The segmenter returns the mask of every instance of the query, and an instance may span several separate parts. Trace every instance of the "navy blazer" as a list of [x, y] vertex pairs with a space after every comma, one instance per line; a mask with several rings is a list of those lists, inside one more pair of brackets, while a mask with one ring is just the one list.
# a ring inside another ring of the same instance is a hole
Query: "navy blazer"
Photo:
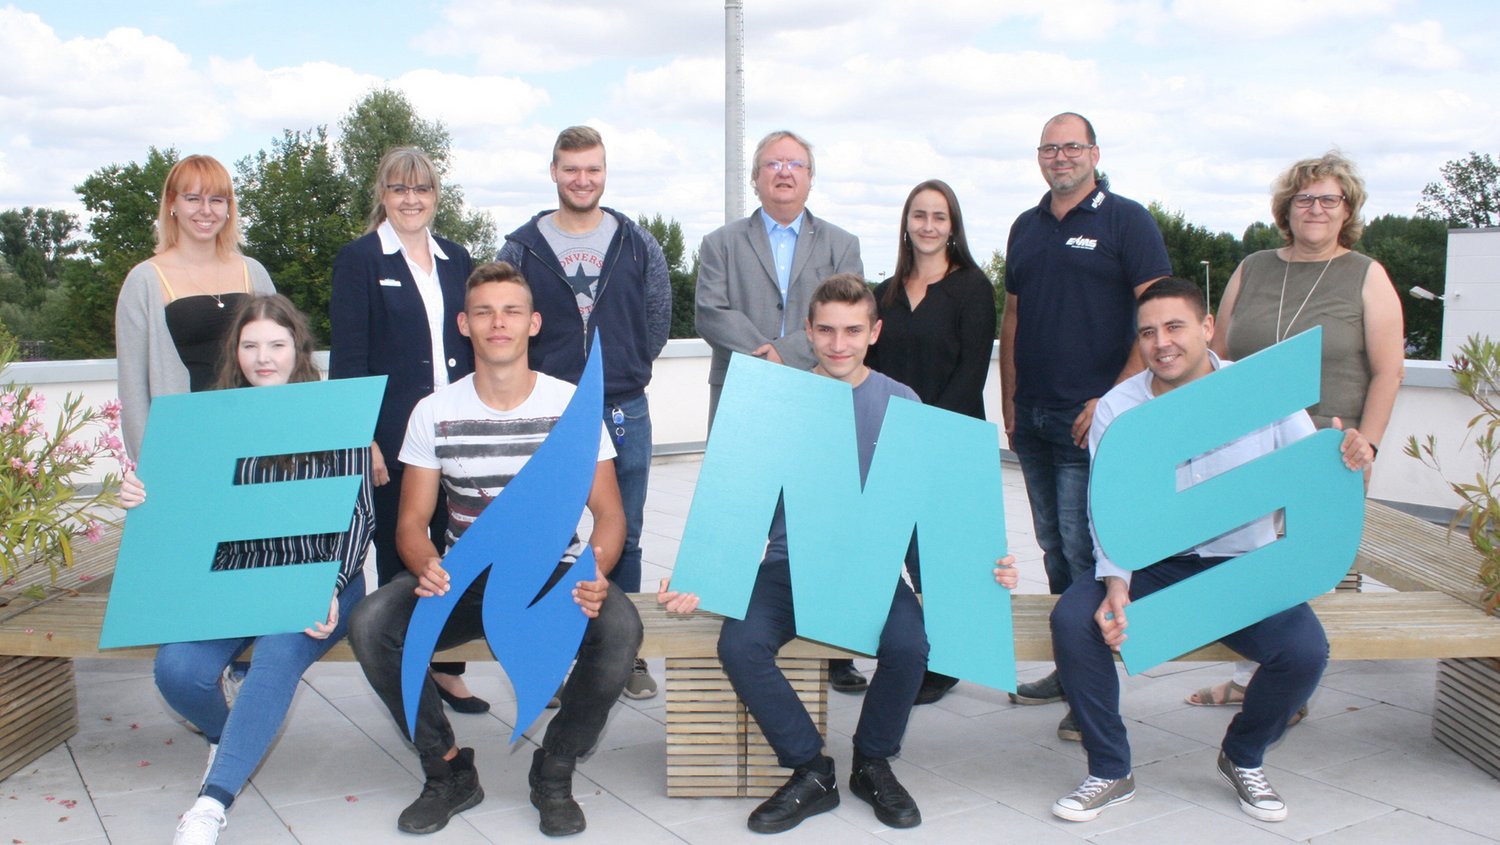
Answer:
[[[416, 403], [434, 391], [431, 341], [426, 310], [403, 253], [384, 254], [378, 233], [371, 232], [342, 247], [334, 264], [329, 308], [332, 333], [329, 376], [336, 379], [386, 374], [388, 378], [374, 438], [390, 467], [397, 463], [409, 416]], [[441, 238], [434, 238], [448, 258], [434, 258], [444, 302], [443, 345], [450, 383], [473, 372], [473, 350], [469, 340], [458, 332], [456, 316], [463, 308], [466, 283], [472, 269], [472, 260], [463, 246]]]

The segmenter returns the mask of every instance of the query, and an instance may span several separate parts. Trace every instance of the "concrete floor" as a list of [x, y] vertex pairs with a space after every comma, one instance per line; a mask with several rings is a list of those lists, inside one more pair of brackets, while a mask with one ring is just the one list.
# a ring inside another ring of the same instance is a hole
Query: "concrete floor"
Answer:
[[[1185, 693], [1228, 677], [1224, 664], [1178, 663], [1123, 681], [1122, 706], [1133, 742], [1137, 799], [1082, 825], [1055, 820], [1048, 807], [1085, 775], [1082, 748], [1054, 736], [1062, 706], [1017, 707], [998, 691], [963, 682], [939, 704], [915, 708], [896, 771], [922, 807], [923, 825], [900, 832], [879, 825], [866, 805], [846, 793], [843, 806], [775, 839], [785, 843], [936, 842], [999, 839], [1032, 843], [1271, 843], [1291, 841], [1329, 845], [1418, 842], [1448, 845], [1500, 841], [1495, 816], [1500, 784], [1432, 740], [1430, 721], [1436, 671], [1433, 661], [1333, 663], [1311, 705], [1311, 716], [1267, 755], [1268, 774], [1291, 808], [1287, 822], [1266, 825], [1247, 818], [1214, 770], [1215, 749], [1232, 711], [1185, 706]], [[81, 731], [72, 740], [0, 784], [0, 844], [169, 842], [178, 815], [190, 805], [203, 773], [205, 746], [173, 719], [153, 687], [149, 662], [96, 660], [78, 662]], [[418, 761], [354, 664], [326, 662], [306, 674], [281, 738], [231, 811], [221, 843], [418, 842], [394, 829], [397, 814], [421, 789]], [[596, 753], [581, 765], [574, 786], [590, 822], [580, 839], [613, 844], [685, 842], [713, 845], [766, 840], [745, 829], [751, 799], [669, 799], [664, 795], [664, 707], [661, 697], [617, 706]], [[506, 745], [515, 706], [508, 683], [493, 664], [474, 665], [469, 684], [496, 705], [488, 715], [452, 717], [462, 743], [474, 746], [487, 799], [424, 843], [542, 842], [524, 783], [532, 742]], [[647, 589], [671, 569], [700, 463], [692, 459], [659, 462], [653, 472], [643, 543]], [[1005, 466], [1007, 532], [1023, 570], [1022, 592], [1046, 591], [1019, 470]], [[829, 750], [845, 776], [861, 697], [831, 693]], [[1047, 667], [1023, 663], [1021, 679], [1037, 678]]]

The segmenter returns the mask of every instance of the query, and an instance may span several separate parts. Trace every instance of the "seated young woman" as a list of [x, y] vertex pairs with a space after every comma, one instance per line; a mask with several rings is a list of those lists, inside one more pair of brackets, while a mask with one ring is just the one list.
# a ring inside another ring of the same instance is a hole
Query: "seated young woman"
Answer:
[[[172, 842], [182, 845], [216, 842], [235, 797], [262, 760], [285, 719], [301, 675], [345, 635], [347, 617], [365, 593], [361, 569], [373, 530], [369, 447], [309, 454], [246, 458], [238, 463], [235, 482], [245, 484], [355, 475], [363, 479], [348, 531], [299, 537], [226, 542], [217, 549], [212, 569], [225, 570], [332, 560], [342, 561], [326, 617], [300, 632], [166, 644], [159, 648], [155, 664], [155, 683], [170, 706], [202, 731], [209, 744], [208, 764], [198, 798], [181, 819]], [[319, 372], [313, 360], [313, 338], [304, 316], [281, 294], [247, 297], [232, 319], [215, 388], [258, 387], [319, 380]], [[228, 706], [220, 684], [225, 668], [253, 644], [253, 658], [233, 706]], [[146, 484], [134, 473], [126, 473], [119, 498], [127, 509], [146, 501]], [[149, 479], [150, 465], [140, 468]]]

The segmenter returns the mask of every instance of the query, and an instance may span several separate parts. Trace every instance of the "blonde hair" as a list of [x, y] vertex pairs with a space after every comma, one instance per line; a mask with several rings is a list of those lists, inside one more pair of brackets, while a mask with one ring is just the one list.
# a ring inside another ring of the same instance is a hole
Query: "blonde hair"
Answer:
[[230, 176], [226, 168], [213, 157], [205, 155], [190, 155], [173, 166], [165, 180], [161, 194], [155, 234], [156, 238], [155, 253], [159, 254], [175, 247], [178, 240], [178, 232], [171, 206], [180, 195], [195, 188], [205, 196], [225, 196], [229, 202], [226, 223], [216, 237], [216, 249], [221, 256], [237, 253], [243, 241], [238, 225], [237, 205]]
[[1288, 246], [1295, 241], [1289, 224], [1292, 197], [1311, 183], [1326, 178], [1332, 178], [1339, 182], [1348, 214], [1338, 236], [1338, 243], [1346, 249], [1352, 249], [1362, 236], [1364, 225], [1361, 212], [1367, 197], [1365, 186], [1355, 164], [1335, 148], [1319, 158], [1298, 161], [1280, 175], [1274, 183], [1271, 204], [1274, 222]]
[[398, 147], [390, 150], [383, 156], [378, 166], [372, 188], [372, 203], [367, 232], [374, 232], [387, 217], [383, 201], [383, 195], [387, 184], [431, 185], [434, 207], [441, 192], [440, 178], [437, 169], [426, 153], [416, 147]]

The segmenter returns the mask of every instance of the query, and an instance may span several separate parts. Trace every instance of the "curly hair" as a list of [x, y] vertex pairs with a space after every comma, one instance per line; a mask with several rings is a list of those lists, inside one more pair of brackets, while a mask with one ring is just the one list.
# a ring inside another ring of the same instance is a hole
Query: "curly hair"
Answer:
[[1328, 178], [1337, 179], [1344, 195], [1348, 215], [1338, 235], [1338, 243], [1346, 249], [1352, 249], [1362, 236], [1364, 224], [1361, 214], [1367, 195], [1363, 180], [1353, 162], [1335, 148], [1319, 158], [1300, 160], [1282, 173], [1274, 183], [1271, 204], [1274, 222], [1281, 233], [1285, 244], [1291, 245], [1295, 239], [1289, 225], [1292, 197], [1313, 182]]

